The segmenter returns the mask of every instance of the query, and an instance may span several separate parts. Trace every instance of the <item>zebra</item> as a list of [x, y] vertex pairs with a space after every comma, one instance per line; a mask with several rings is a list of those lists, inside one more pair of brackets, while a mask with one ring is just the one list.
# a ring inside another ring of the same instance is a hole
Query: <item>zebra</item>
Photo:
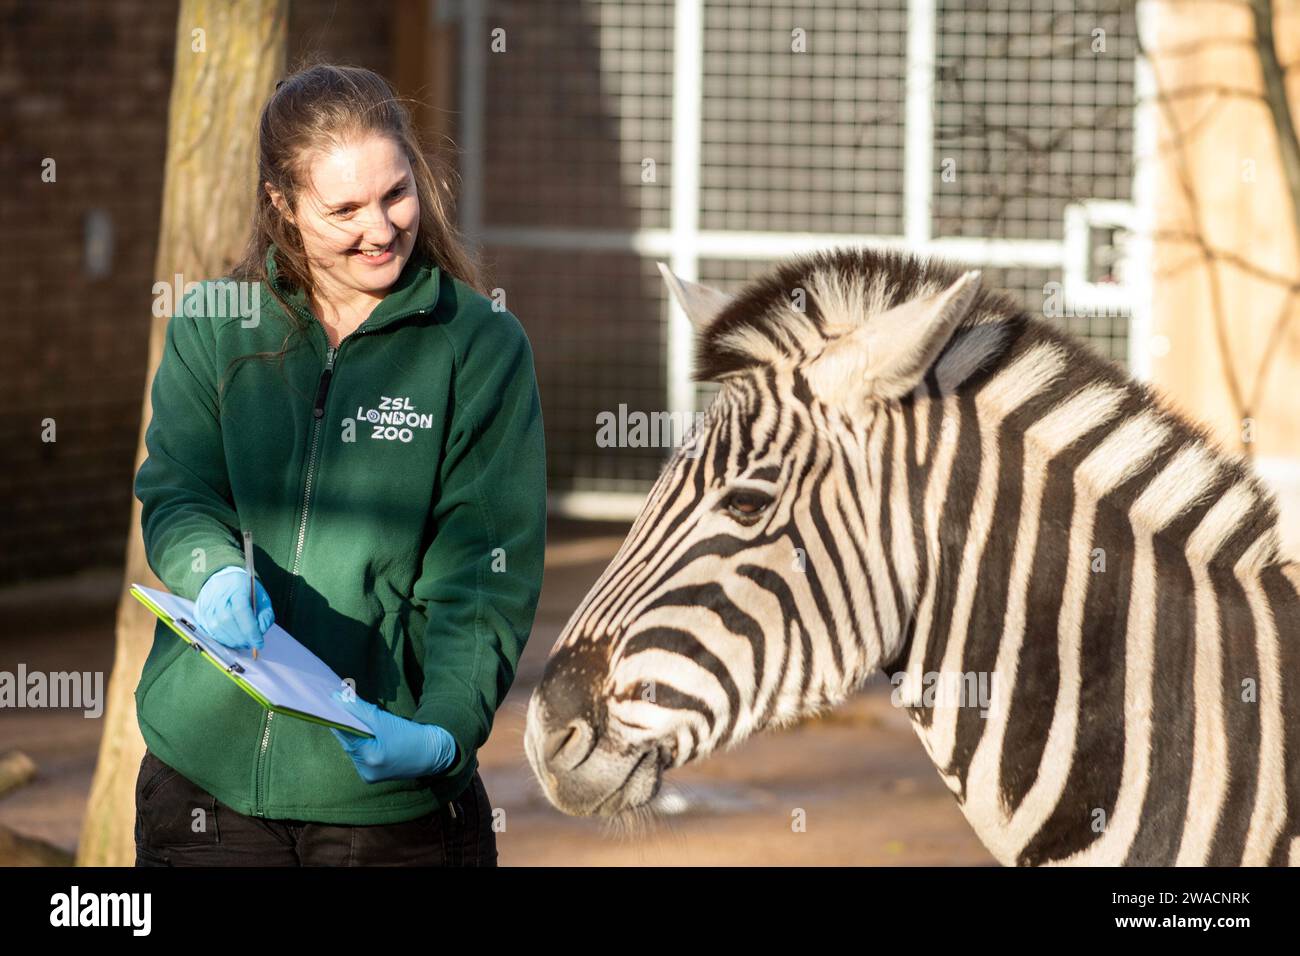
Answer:
[[[836, 706], [874, 674], [881, 673], [976, 835], [1003, 865], [1296, 865], [1300, 854], [1300, 564], [1283, 557], [1276, 501], [1242, 459], [1225, 451], [1157, 391], [953, 263], [891, 251], [842, 246], [785, 260], [732, 296], [659, 270], [696, 330], [693, 378], [720, 386], [696, 427], [667, 460], [622, 545], [566, 623], [528, 704], [524, 751], [547, 799], [564, 813], [622, 819], [652, 812], [665, 771]], [[979, 705], [926, 691], [949, 674], [984, 676], [997, 692]]]

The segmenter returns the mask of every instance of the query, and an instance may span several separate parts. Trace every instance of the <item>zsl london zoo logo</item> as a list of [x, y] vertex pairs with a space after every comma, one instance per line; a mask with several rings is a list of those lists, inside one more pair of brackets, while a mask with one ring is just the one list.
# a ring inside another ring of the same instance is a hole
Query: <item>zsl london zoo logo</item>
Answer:
[[427, 429], [432, 427], [433, 417], [431, 413], [417, 413], [409, 397], [395, 397], [381, 396], [379, 407], [367, 410], [362, 406], [357, 407], [356, 422], [371, 424], [372, 428], [370, 437], [374, 439], [393, 440], [408, 443], [412, 441], [415, 428]]

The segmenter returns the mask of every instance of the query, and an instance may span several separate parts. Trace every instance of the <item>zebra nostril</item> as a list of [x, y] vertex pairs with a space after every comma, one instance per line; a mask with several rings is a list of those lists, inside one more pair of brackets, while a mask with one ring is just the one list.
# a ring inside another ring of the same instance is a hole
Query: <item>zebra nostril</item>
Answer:
[[678, 743], [675, 737], [660, 747], [662, 762], [663, 766], [667, 767], [675, 765], [678, 753]]
[[547, 764], [557, 769], [571, 769], [582, 761], [591, 750], [594, 734], [590, 725], [585, 720], [574, 718], [564, 725], [548, 733], [545, 739], [544, 757]]
[[572, 737], [576, 734], [577, 730], [571, 723], [565, 727], [553, 732], [548, 740], [547, 757], [552, 758], [558, 754]]
[[678, 753], [678, 742], [674, 737], [657, 744], [654, 748], [654, 754], [661, 770], [666, 770], [675, 766]]

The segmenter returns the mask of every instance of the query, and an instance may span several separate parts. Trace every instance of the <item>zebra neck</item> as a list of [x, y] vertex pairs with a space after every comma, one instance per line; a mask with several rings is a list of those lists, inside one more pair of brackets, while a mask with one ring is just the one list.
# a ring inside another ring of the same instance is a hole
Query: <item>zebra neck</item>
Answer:
[[1169, 863], [1285, 859], [1300, 828], [1300, 721], [1282, 719], [1300, 689], [1300, 570], [1278, 560], [1276, 513], [1268, 494], [1246, 471], [1208, 447], [1186, 423], [1157, 406], [1142, 388], [1107, 375], [1080, 374], [1067, 351], [1049, 338], [1025, 341], [976, 385], [944, 394], [935, 388], [901, 412], [908, 424], [898, 476], [908, 484], [917, 602], [887, 667], [931, 758], [987, 846], [1003, 862]]

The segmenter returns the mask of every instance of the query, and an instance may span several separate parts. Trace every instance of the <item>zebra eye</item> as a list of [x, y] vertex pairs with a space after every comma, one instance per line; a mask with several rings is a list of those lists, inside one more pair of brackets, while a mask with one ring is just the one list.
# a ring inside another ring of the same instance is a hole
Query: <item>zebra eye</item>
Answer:
[[720, 506], [727, 511], [729, 515], [743, 524], [752, 524], [772, 502], [772, 497], [764, 492], [748, 489], [733, 490], [723, 500]]

